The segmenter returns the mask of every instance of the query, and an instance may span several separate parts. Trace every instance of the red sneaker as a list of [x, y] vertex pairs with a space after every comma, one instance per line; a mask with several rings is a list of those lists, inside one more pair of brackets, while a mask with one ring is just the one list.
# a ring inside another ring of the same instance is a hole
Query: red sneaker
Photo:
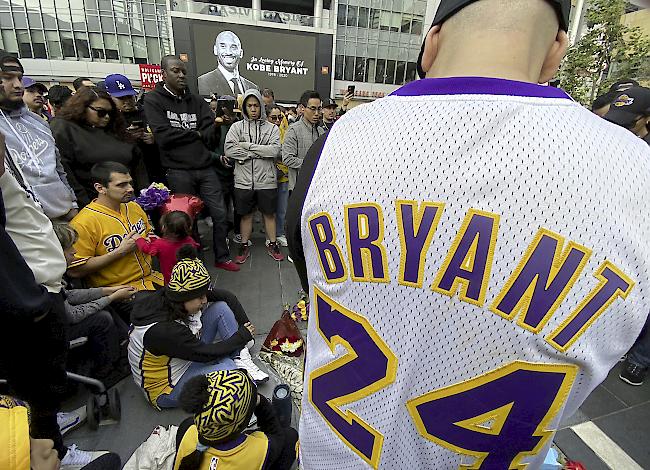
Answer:
[[281, 252], [277, 242], [270, 242], [267, 248], [267, 253], [275, 260], [279, 262], [284, 260], [284, 256]]
[[248, 246], [249, 245], [242, 245], [244, 244], [240, 245], [239, 254], [235, 259], [235, 263], [240, 264], [242, 264], [246, 262], [250, 255], [250, 250]]
[[240, 267], [231, 260], [226, 260], [228, 261], [215, 263], [215, 267], [221, 269], [228, 271], [235, 272], [236, 272], [240, 271]]

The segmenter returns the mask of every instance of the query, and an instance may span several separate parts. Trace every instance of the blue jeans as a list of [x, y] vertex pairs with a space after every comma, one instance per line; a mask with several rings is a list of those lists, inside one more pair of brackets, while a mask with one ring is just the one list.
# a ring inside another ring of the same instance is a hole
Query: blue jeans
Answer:
[[635, 364], [646, 368], [650, 367], [650, 316], [649, 316], [641, 333], [633, 346], [628, 353], [627, 357], [628, 361]]
[[288, 187], [288, 182], [278, 183], [277, 203], [276, 216], [276, 237], [285, 236], [285, 218], [287, 210], [289, 194]]
[[[203, 313], [201, 317], [202, 327], [200, 340], [207, 344], [215, 342], [215, 340], [224, 340], [229, 338], [237, 332], [239, 327], [233, 313], [225, 302], [216, 302], [209, 306]], [[231, 357], [225, 357], [212, 363], [204, 363], [192, 362], [190, 366], [181, 377], [169, 395], [162, 395], [158, 397], [157, 402], [158, 406], [162, 408], [173, 408], [178, 407], [178, 400], [184, 384], [193, 377], [221, 370], [231, 370], [236, 368], [232, 358], [238, 356], [240, 351], [233, 351]]]

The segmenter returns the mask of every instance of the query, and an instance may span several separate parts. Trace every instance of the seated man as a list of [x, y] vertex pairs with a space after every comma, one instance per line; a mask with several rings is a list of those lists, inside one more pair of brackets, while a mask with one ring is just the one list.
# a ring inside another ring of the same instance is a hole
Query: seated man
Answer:
[[[75, 259], [69, 266], [68, 275], [75, 278], [85, 278], [88, 287], [109, 287], [129, 285], [139, 291], [148, 291], [155, 290], [163, 285], [163, 276], [151, 268], [151, 256], [137, 250], [135, 239], [137, 235], [147, 237], [152, 231], [147, 215], [137, 203], [132, 201], [134, 193], [131, 177], [127, 168], [121, 164], [114, 162], [103, 162], [95, 165], [91, 170], [91, 175], [98, 197], [84, 208], [71, 222], [71, 226], [78, 232], [78, 239], [74, 246], [76, 252]], [[113, 303], [125, 321], [129, 324], [130, 301]]]

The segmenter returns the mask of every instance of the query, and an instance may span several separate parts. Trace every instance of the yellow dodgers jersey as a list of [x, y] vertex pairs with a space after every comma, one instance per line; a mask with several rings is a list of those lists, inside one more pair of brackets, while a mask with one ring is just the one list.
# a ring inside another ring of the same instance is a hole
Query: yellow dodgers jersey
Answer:
[[558, 89], [497, 79], [454, 78], [421, 80], [406, 85], [391, 96], [348, 112], [332, 129], [321, 153], [303, 208], [301, 230], [310, 286], [311, 307], [300, 432], [301, 466], [306, 469], [488, 469], [539, 468], [561, 420], [573, 414], [637, 338], [650, 308], [649, 286], [650, 260], [650, 153], [646, 144], [629, 132], [597, 118]]
[[[93, 201], [80, 211], [78, 215], [70, 223], [80, 235], [75, 246], [77, 252], [75, 261], [68, 267], [75, 267], [83, 264], [91, 257], [104, 255], [116, 249], [121, 243], [123, 238], [134, 229], [145, 238], [152, 230], [146, 214], [137, 203], [131, 202], [121, 205], [119, 213]], [[123, 285], [130, 285], [139, 291], [144, 290], [153, 290], [156, 285], [160, 286], [164, 284], [162, 275], [151, 268], [151, 256], [137, 250], [117, 260], [105, 268], [88, 276], [87, 279], [90, 286], [97, 287]]]
[[[208, 448], [204, 453], [199, 470], [263, 470], [268, 450], [268, 439], [264, 433], [258, 431], [250, 434], [242, 434], [232, 445], [222, 449]], [[174, 464], [174, 470], [178, 469], [183, 458], [196, 450], [198, 441], [198, 434], [196, 426], [192, 425], [182, 438]]]

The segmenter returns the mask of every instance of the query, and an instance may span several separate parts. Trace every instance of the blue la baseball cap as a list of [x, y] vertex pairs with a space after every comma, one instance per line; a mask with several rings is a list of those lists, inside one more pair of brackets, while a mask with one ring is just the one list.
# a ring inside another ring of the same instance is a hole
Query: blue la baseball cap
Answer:
[[106, 77], [105, 82], [105, 88], [108, 93], [113, 97], [119, 98], [126, 96], [133, 96], [137, 95], [137, 94], [128, 78], [123, 75], [119, 74], [111, 74]]

